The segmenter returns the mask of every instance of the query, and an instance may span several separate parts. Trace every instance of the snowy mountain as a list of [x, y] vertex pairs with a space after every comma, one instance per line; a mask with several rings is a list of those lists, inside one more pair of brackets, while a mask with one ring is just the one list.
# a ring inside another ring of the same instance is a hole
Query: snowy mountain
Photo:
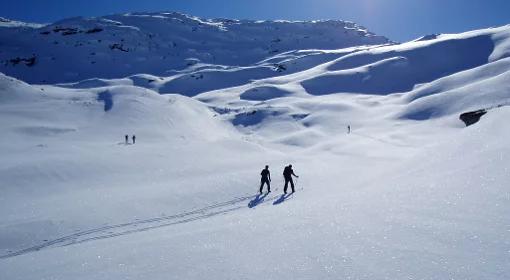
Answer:
[[258, 66], [264, 77], [278, 74], [278, 65], [274, 63], [257, 63], [272, 55], [281, 54], [292, 50], [315, 49], [337, 49], [346, 47], [390, 43], [386, 38], [372, 34], [362, 27], [350, 22], [336, 21], [295, 22], [283, 21], [259, 21], [216, 19], [207, 20], [178, 13], [133, 13], [95, 18], [72, 18], [37, 28], [30, 26], [17, 26], [6, 28], [0, 28], [0, 39], [3, 43], [0, 47], [0, 71], [17, 78], [33, 83], [74, 82], [94, 77], [111, 78], [118, 78], [141, 73], [160, 75], [174, 74], [202, 64], [215, 64], [214, 70], [220, 67]]
[[[510, 191], [509, 159], [510, 75], [510, 25], [458, 34], [429, 35], [398, 45], [353, 23], [334, 21], [311, 22], [208, 20], [175, 13], [134, 13], [89, 19], [75, 18], [44, 26], [13, 24], [0, 26], [0, 73], [0, 213], [0, 279], [437, 279], [508, 279]], [[296, 193], [283, 195], [282, 169], [292, 163], [296, 175]], [[273, 193], [258, 194], [261, 170], [267, 163], [270, 167]]]

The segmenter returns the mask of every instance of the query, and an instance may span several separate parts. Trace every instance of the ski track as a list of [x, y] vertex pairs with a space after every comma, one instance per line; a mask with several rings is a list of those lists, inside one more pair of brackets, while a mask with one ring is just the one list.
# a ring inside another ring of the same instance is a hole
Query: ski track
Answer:
[[0, 256], [0, 259], [5, 259], [38, 251], [42, 249], [68, 246], [98, 240], [106, 239], [141, 232], [152, 230], [169, 226], [183, 224], [199, 220], [210, 218], [219, 215], [223, 215], [238, 210], [246, 208], [254, 208], [260, 205], [269, 203], [276, 199], [280, 199], [281, 194], [265, 197], [263, 200], [250, 207], [250, 204], [253, 200], [247, 205], [240, 205], [238, 204], [251, 199], [255, 199], [258, 195], [250, 195], [235, 198], [231, 200], [217, 203], [198, 209], [173, 215], [134, 221], [125, 223], [100, 227], [87, 230], [81, 231], [52, 240], [43, 243], [38, 245], [23, 249]]

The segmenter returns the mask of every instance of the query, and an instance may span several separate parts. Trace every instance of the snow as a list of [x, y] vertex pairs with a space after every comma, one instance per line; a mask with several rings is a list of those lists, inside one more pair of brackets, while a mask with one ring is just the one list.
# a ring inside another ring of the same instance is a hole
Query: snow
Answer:
[[[49, 84], [74, 82], [98, 77], [103, 78], [123, 78], [130, 75], [141, 73], [166, 76], [168, 70], [174, 73], [184, 71], [189, 65], [187, 59], [192, 58], [205, 64], [225, 65], [233, 67], [251, 67], [272, 55], [277, 55], [290, 51], [312, 49], [336, 49], [361, 45], [388, 44], [389, 40], [381, 36], [375, 36], [354, 23], [337, 21], [298, 22], [270, 21], [260, 22], [250, 21], [208, 20], [177, 13], [131, 13], [94, 18], [86, 18], [78, 17], [64, 20], [35, 29], [11, 28], [3, 28], [0, 33], [0, 39], [3, 43], [0, 47], [0, 71], [11, 76], [33, 83]], [[36, 58], [35, 64], [30, 66], [10, 61], [17, 58]], [[261, 63], [258, 68], [274, 67], [273, 64]], [[265, 77], [274, 76], [279, 72], [267, 72]]]
[[12, 27], [19, 28], [40, 28], [44, 26], [44, 24], [30, 23], [23, 22], [17, 21], [12, 20], [1, 17], [0, 18], [0, 29], [1, 27], [14, 28]]
[[[89, 19], [73, 18], [40, 28], [1, 27], [0, 37], [12, 39], [1, 48], [0, 60], [35, 53], [39, 62], [29, 67], [21, 59], [17, 65], [3, 64], [0, 68], [0, 171], [0, 279], [426, 279], [509, 279], [510, 211], [508, 128], [510, 93], [509, 26], [455, 34], [433, 35], [397, 46], [353, 23], [329, 21], [301, 22], [204, 19], [171, 12], [165, 13], [133, 13]], [[277, 54], [257, 51], [270, 40], [323, 32], [322, 39], [299, 45], [284, 43]], [[170, 63], [162, 62], [160, 51], [148, 51], [171, 37], [178, 41], [180, 56]], [[102, 50], [91, 41], [115, 42], [112, 34], [122, 34], [127, 49], [139, 42], [143, 51]], [[281, 171], [290, 163], [298, 175], [296, 193], [284, 195]], [[272, 193], [258, 195], [260, 170], [267, 164], [272, 174]], [[460, 113], [481, 109], [489, 110], [477, 123], [467, 128], [459, 118]], [[94, 36], [81, 52], [74, 44], [89, 35]], [[91, 68], [88, 53], [93, 49], [102, 58]], [[56, 56], [55, 63], [42, 59], [52, 50]], [[136, 135], [136, 144], [124, 142], [125, 135]], [[266, 41], [260, 45], [247, 43], [251, 37]], [[196, 48], [201, 40], [209, 42], [207, 47]], [[85, 33], [100, 25], [102, 32]], [[71, 28], [54, 32], [54, 27]]]

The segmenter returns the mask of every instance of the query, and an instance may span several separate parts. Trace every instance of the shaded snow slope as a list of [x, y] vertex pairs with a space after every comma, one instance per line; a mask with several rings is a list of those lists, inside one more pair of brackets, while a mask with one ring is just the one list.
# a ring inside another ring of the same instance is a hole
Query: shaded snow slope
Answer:
[[[389, 42], [386, 38], [372, 34], [362, 27], [350, 22], [334, 21], [291, 22], [285, 21], [260, 21], [213, 19], [202, 19], [178, 13], [131, 13], [93, 18], [76, 18], [66, 19], [37, 29], [22, 27], [0, 28], [0, 39], [3, 43], [0, 47], [0, 71], [14, 77], [33, 83], [74, 82], [94, 77], [117, 78], [140, 73], [163, 75], [185, 69], [198, 63], [234, 66], [249, 66], [270, 56], [296, 50], [309, 49], [336, 49], [360, 45], [384, 44]], [[266, 63], [267, 68], [274, 67], [274, 63]], [[274, 71], [264, 76], [278, 74]]]
[[[258, 80], [240, 86], [203, 93], [196, 97], [200, 100], [220, 106], [227, 104], [232, 108], [242, 109], [251, 105], [262, 108], [275, 103], [288, 105], [287, 99], [281, 97], [292, 97], [299, 98], [317, 96], [342, 95], [342, 97], [322, 98], [328, 100], [339, 98], [337, 100], [361, 99], [355, 94], [366, 94], [366, 100], [374, 100], [374, 107], [389, 100], [405, 106], [404, 111], [392, 110], [400, 118], [420, 120], [460, 113], [471, 110], [509, 104], [508, 75], [509, 68], [508, 59], [504, 54], [508, 49], [508, 26], [498, 28], [482, 30], [452, 35], [442, 35], [437, 38], [426, 41], [410, 42], [401, 45], [352, 49], [348, 52], [335, 52], [341, 57], [306, 70], [284, 76]], [[304, 114], [296, 109], [295, 114]], [[354, 94], [352, 98], [344, 94]], [[379, 99], [373, 95], [383, 95]]]
[[349, 92], [375, 94], [385, 94], [410, 91], [417, 85], [430, 82], [449, 75], [480, 66], [506, 57], [506, 55], [493, 56], [499, 45], [507, 44], [499, 42], [494, 38], [508, 32], [508, 26], [498, 29], [473, 32], [457, 35], [443, 35], [438, 38], [424, 42], [411, 42], [395, 46], [382, 47], [353, 53], [340, 58], [328, 65], [327, 72], [318, 76], [305, 80], [302, 84], [310, 94], [329, 94], [339, 92]]

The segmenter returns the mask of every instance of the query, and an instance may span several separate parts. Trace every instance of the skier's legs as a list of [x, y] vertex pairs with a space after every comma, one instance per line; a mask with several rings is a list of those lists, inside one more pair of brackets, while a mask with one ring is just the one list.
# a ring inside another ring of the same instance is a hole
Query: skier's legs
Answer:
[[288, 192], [287, 191], [289, 180], [288, 178], [285, 178], [284, 193]]
[[268, 188], [268, 192], [270, 192], [270, 183], [268, 179], [261, 179], [261, 183], [259, 192], [262, 193], [264, 184], [267, 184]]
[[290, 178], [290, 181], [292, 192], [295, 192], [294, 183], [292, 178]]

